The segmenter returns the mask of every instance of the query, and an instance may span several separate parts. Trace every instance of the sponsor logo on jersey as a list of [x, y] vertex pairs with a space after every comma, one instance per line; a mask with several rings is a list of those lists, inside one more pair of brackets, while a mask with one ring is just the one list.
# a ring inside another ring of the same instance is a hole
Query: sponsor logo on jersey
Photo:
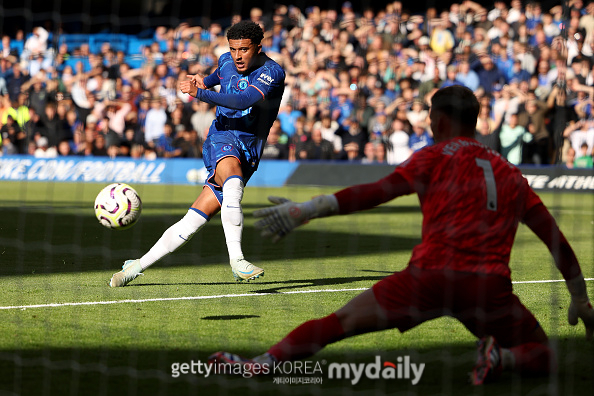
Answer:
[[266, 85], [271, 85], [274, 81], [274, 79], [272, 77], [265, 73], [261, 73], [257, 80], [258, 81]]
[[237, 84], [237, 89], [241, 91], [245, 90], [248, 87], [249, 83], [247, 79], [240, 79]]

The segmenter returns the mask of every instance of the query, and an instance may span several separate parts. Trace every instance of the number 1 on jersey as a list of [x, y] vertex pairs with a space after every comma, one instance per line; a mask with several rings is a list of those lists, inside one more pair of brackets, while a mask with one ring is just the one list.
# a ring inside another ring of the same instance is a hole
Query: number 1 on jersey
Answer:
[[487, 197], [487, 209], [493, 211], [497, 211], [497, 194], [496, 185], [495, 181], [494, 174], [490, 161], [483, 159], [475, 158], [477, 166], [479, 166], [483, 171], [484, 176], [485, 180]]

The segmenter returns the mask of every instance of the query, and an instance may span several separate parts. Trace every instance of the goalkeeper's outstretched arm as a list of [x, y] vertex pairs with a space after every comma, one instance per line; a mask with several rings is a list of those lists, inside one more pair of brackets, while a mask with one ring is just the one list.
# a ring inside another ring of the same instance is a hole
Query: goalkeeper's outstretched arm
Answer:
[[261, 219], [255, 223], [255, 227], [261, 229], [262, 236], [271, 237], [275, 242], [299, 226], [306, 223], [311, 219], [349, 213], [372, 208], [402, 195], [411, 194], [413, 190], [408, 183], [400, 174], [394, 172], [384, 178], [373, 183], [358, 185], [346, 188], [330, 195], [322, 195], [302, 203], [295, 203], [285, 198], [275, 197], [268, 197], [275, 206], [254, 211], [254, 216]]
[[526, 225], [545, 243], [552, 255], [556, 265], [564, 277], [566, 284], [571, 296], [571, 303], [568, 312], [568, 322], [572, 325], [578, 324], [578, 318], [582, 319], [586, 328], [586, 335], [587, 339], [592, 339], [594, 328], [594, 311], [589, 301], [586, 285], [581, 269], [576, 256], [571, 246], [559, 228], [555, 220], [544, 205], [541, 203], [528, 210], [523, 220]]

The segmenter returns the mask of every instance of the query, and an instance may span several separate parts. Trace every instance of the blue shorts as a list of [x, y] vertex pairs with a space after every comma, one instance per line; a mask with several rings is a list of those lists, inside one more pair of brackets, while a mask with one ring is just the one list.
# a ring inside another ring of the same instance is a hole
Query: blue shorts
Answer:
[[249, 133], [238, 131], [217, 130], [211, 127], [207, 138], [203, 145], [203, 159], [208, 172], [205, 185], [212, 190], [219, 203], [222, 203], [222, 187], [217, 184], [214, 179], [217, 163], [222, 159], [228, 157], [234, 157], [240, 162], [243, 175], [243, 183], [245, 185], [257, 169], [260, 158], [260, 146], [258, 137]]

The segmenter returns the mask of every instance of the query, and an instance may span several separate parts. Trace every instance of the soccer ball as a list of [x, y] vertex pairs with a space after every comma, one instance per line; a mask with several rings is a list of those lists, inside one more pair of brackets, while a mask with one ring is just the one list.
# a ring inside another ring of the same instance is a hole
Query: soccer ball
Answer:
[[132, 227], [136, 223], [140, 216], [142, 208], [142, 203], [140, 198], [136, 191], [128, 185], [123, 183], [115, 183], [107, 186], [101, 190], [96, 199], [94, 205], [96, 217], [102, 225], [108, 228], [122, 230]]

